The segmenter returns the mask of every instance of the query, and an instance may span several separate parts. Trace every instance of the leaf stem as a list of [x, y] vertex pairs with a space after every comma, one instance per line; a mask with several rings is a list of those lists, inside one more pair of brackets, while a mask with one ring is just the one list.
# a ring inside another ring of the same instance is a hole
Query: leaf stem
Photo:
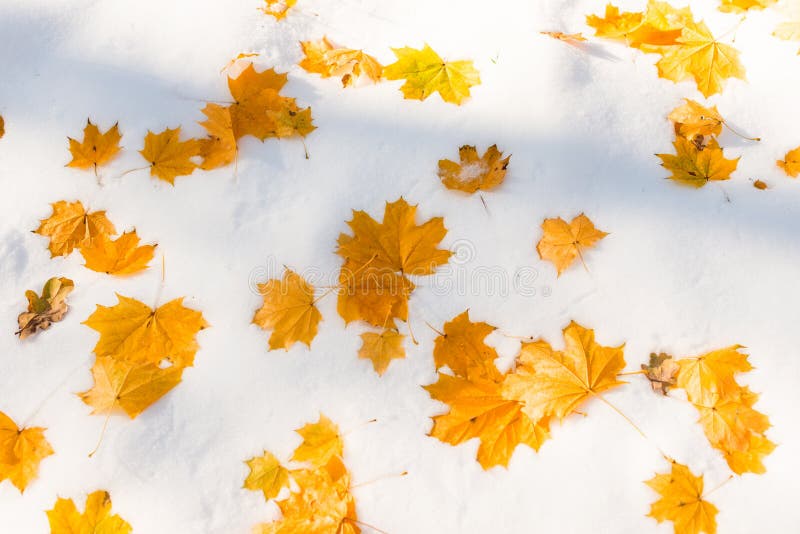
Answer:
[[722, 482], [710, 490], [704, 493], [701, 498], [704, 499], [706, 498], [713, 493], [724, 486], [731, 480], [735, 477], [732, 473], [731, 475]]
[[386, 479], [403, 477], [408, 475], [408, 471], [404, 471], [400, 473], [387, 474], [377, 477], [373, 479], [350, 486], [350, 490], [366, 486]]

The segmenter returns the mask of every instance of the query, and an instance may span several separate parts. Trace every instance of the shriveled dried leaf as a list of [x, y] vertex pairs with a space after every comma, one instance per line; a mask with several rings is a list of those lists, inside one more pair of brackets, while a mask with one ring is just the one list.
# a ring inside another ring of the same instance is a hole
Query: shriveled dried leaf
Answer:
[[653, 391], [666, 396], [670, 388], [674, 387], [677, 383], [677, 376], [681, 366], [676, 362], [672, 356], [664, 353], [656, 354], [651, 352], [648, 364], [641, 364], [641, 369], [645, 371], [645, 375], [650, 382]]
[[44, 285], [41, 296], [30, 290], [26, 291], [26, 297], [28, 301], [27, 311], [22, 313], [18, 316], [18, 323], [19, 329], [16, 333], [21, 340], [50, 327], [52, 323], [61, 321], [69, 309], [65, 298], [75, 288], [72, 280], [61, 277], [55, 277], [48, 280]]

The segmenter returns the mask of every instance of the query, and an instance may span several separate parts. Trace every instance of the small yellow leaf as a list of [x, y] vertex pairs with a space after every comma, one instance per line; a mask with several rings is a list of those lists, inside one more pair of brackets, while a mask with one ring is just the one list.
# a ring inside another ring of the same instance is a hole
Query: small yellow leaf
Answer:
[[132, 527], [118, 515], [111, 513], [112, 503], [108, 492], [101, 490], [94, 492], [87, 496], [84, 513], [79, 513], [72, 499], [58, 498], [53, 508], [47, 511], [51, 534], [128, 534], [132, 533]]
[[677, 137], [673, 143], [677, 154], [656, 154], [662, 161], [662, 166], [672, 173], [669, 178], [683, 184], [698, 188], [705, 186], [710, 180], [728, 180], [732, 172], [736, 170], [740, 158], [732, 159], [725, 159], [723, 150], [715, 139], [711, 139], [705, 147], [700, 148], [694, 143], [682, 137]]
[[582, 250], [594, 246], [596, 242], [609, 234], [596, 228], [590, 219], [582, 213], [568, 223], [560, 218], [545, 219], [542, 224], [543, 235], [537, 245], [537, 251], [541, 259], [552, 262], [556, 267], [558, 276], [572, 264], [576, 257], [583, 261]]
[[255, 313], [252, 322], [265, 330], [273, 330], [269, 340], [270, 350], [281, 348], [287, 349], [296, 342], [302, 342], [309, 347], [317, 333], [318, 325], [322, 317], [315, 305], [314, 287], [293, 271], [286, 269], [282, 280], [273, 279], [263, 284], [258, 285], [259, 292], [263, 297], [263, 304]]
[[367, 359], [371, 360], [375, 371], [380, 375], [384, 373], [393, 359], [400, 359], [405, 358], [405, 350], [403, 346], [404, 336], [391, 329], [385, 329], [381, 333], [367, 332], [361, 334], [362, 345], [358, 353], [359, 358]]
[[107, 218], [104, 211], [99, 211], [87, 213], [80, 201], [73, 202], [59, 201], [52, 204], [53, 214], [47, 219], [42, 219], [40, 226], [34, 231], [39, 234], [50, 238], [49, 247], [52, 257], [60, 256], [69, 254], [74, 248], [89, 245], [94, 238], [101, 234], [112, 235], [116, 233], [114, 226]]
[[92, 241], [90, 245], [81, 247], [80, 251], [85, 261], [85, 266], [90, 269], [99, 272], [116, 275], [123, 275], [132, 274], [145, 269], [153, 256], [156, 245], [138, 245], [140, 240], [135, 230], [123, 234], [115, 240], [111, 240], [108, 236], [102, 234]]
[[7, 479], [22, 493], [38, 475], [39, 464], [45, 458], [52, 455], [54, 451], [44, 436], [44, 428], [38, 427], [24, 428], [20, 429], [7, 415], [0, 411], [0, 482]]
[[83, 169], [96, 168], [108, 162], [116, 156], [120, 149], [119, 143], [121, 139], [117, 123], [105, 132], [101, 134], [97, 126], [88, 121], [84, 131], [84, 137], [80, 142], [72, 138], [68, 138], [72, 159], [67, 166]]
[[786, 153], [783, 160], [778, 160], [777, 165], [784, 170], [787, 175], [794, 178], [800, 174], [800, 146]]
[[659, 499], [651, 505], [651, 509], [648, 516], [652, 517], [660, 523], [666, 520], [674, 522], [674, 534], [715, 534], [717, 507], [703, 499], [703, 476], [698, 477], [692, 474], [688, 467], [673, 461], [671, 467], [671, 474], [657, 474], [645, 483], [660, 495]]
[[325, 466], [331, 459], [341, 457], [343, 452], [343, 442], [336, 424], [324, 415], [320, 413], [319, 420], [315, 423], [309, 423], [295, 431], [303, 438], [303, 442], [296, 448], [291, 459], [300, 462], [309, 462], [316, 467]]
[[438, 175], [446, 188], [472, 193], [481, 190], [492, 190], [503, 182], [511, 155], [503, 158], [503, 154], [498, 150], [496, 144], [489, 147], [482, 157], [478, 157], [476, 147], [469, 145], [465, 145], [459, 148], [460, 163], [445, 159], [439, 161]]
[[250, 471], [244, 483], [244, 488], [256, 491], [262, 491], [266, 500], [274, 499], [284, 487], [288, 487], [289, 483], [289, 471], [283, 467], [275, 456], [265, 450], [262, 456], [258, 457], [254, 457], [246, 461]]
[[148, 131], [144, 141], [144, 148], [139, 152], [150, 165], [150, 174], [173, 185], [176, 177], [191, 174], [198, 166], [192, 161], [193, 157], [200, 155], [201, 142], [196, 139], [190, 139], [186, 141], [179, 141], [181, 127], [174, 129], [166, 129], [158, 134]]

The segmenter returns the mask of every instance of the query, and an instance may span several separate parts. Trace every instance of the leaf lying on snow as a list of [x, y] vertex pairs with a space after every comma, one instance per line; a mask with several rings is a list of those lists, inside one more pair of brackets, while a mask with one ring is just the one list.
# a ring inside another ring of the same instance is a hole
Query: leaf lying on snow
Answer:
[[50, 278], [44, 285], [41, 296], [30, 290], [26, 291], [26, 296], [28, 300], [28, 307], [26, 312], [21, 313], [18, 317], [19, 330], [16, 332], [20, 339], [24, 339], [40, 331], [49, 328], [52, 323], [61, 321], [69, 309], [65, 298], [75, 287], [71, 279], [63, 278]]

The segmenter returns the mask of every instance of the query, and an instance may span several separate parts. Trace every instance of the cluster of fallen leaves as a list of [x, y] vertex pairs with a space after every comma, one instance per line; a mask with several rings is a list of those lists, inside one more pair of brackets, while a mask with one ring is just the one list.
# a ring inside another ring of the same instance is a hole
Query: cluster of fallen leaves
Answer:
[[260, 534], [293, 534], [317, 532], [322, 533], [355, 534], [361, 532], [355, 508], [355, 500], [350, 492], [351, 476], [343, 462], [343, 441], [338, 428], [330, 419], [320, 413], [319, 421], [305, 425], [296, 431], [304, 440], [294, 451], [290, 459], [291, 464], [287, 467], [274, 455], [267, 451], [246, 461], [250, 471], [244, 482], [244, 488], [261, 492], [267, 501], [274, 500], [280, 509], [281, 518], [273, 522], [257, 525], [253, 532]]

